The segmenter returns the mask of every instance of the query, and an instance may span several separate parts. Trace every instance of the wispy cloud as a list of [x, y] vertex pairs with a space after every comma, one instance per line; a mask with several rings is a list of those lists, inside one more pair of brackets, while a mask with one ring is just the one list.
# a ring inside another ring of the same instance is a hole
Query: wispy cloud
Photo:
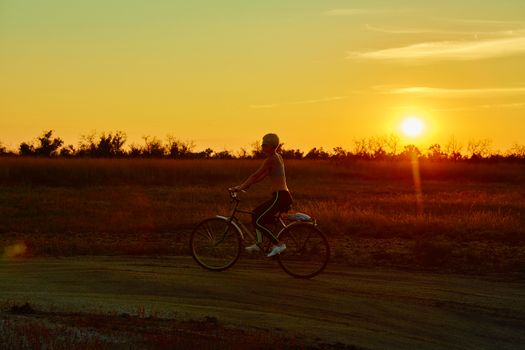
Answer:
[[433, 33], [436, 31], [426, 29], [400, 28], [389, 28], [374, 26], [366, 23], [365, 28], [366, 30], [371, 31], [384, 33], [391, 34], [414, 34], [429, 33]]
[[254, 105], [250, 105], [250, 108], [257, 109], [264, 109], [273, 108], [286, 105], [290, 105], [311, 104], [325, 102], [340, 100], [345, 99], [348, 97], [346, 96], [333, 96], [329, 97], [326, 97], [318, 99], [314, 99], [297, 101], [286, 102], [278, 104], [268, 104]]
[[390, 87], [378, 86], [374, 88], [388, 94], [405, 94], [425, 96], [458, 98], [463, 97], [475, 97], [498, 96], [504, 96], [521, 95], [525, 94], [525, 87], [515, 87], [493, 88], [456, 89], [452, 88], [417, 87], [398, 87], [394, 88]]
[[525, 103], [506, 103], [502, 104], [489, 104], [477, 105], [462, 107], [440, 108], [436, 108], [430, 110], [432, 111], [440, 112], [453, 111], [468, 111], [473, 110], [496, 109], [520, 109], [525, 108]]
[[[495, 103], [491, 104], [485, 104], [471, 105], [459, 107], [454, 107], [432, 108], [428, 109], [428, 111], [435, 112], [461, 111], [483, 110], [490, 109], [525, 109], [525, 103]], [[411, 105], [403, 105], [399, 106], [393, 106], [389, 109], [396, 110], [421, 110], [421, 107], [415, 107]]]
[[332, 101], [339, 100], [347, 98], [347, 96], [333, 96], [331, 97], [326, 97], [318, 99], [304, 100], [300, 101], [290, 102], [287, 104], [310, 104], [315, 103]]
[[488, 26], [486, 25], [499, 26], [522, 25], [525, 24], [525, 21], [509, 20], [498, 20], [490, 19], [460, 18], [439, 18], [439, 20], [453, 22], [463, 24], [481, 25]]
[[349, 52], [347, 56], [348, 59], [391, 60], [398, 61], [433, 60], [472, 60], [508, 56], [525, 53], [525, 36], [520, 37], [486, 40], [464, 41], [427, 42], [401, 47], [393, 48], [364, 52]]
[[325, 15], [332, 16], [347, 16], [370, 15], [384, 15], [386, 14], [391, 15], [395, 15], [411, 13], [417, 11], [413, 9], [404, 9], [382, 8], [342, 8], [340, 9], [335, 9], [323, 12]]
[[366, 24], [365, 29], [369, 31], [378, 32], [388, 34], [435, 34], [456, 35], [471, 36], [476, 37], [480, 35], [489, 36], [495, 36], [499, 37], [510, 36], [525, 35], [525, 29], [513, 29], [493, 31], [467, 30], [447, 30], [427, 28], [405, 28], [387, 27], [377, 26]]

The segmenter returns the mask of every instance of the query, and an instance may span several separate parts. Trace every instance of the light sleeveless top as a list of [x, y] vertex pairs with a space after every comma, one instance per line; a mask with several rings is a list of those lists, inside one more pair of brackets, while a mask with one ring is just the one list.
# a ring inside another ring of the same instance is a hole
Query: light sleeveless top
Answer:
[[269, 175], [270, 177], [275, 178], [285, 177], [285, 174], [284, 163], [281, 156], [278, 154], [276, 154], [276, 161], [274, 161], [271, 168], [270, 167]]

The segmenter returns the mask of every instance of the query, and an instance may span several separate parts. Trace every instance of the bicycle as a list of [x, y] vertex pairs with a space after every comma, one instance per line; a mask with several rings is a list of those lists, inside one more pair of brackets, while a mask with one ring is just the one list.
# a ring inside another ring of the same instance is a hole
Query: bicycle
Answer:
[[[276, 236], [280, 243], [286, 244], [286, 249], [276, 256], [279, 264], [285, 272], [296, 278], [313, 278], [324, 270], [330, 257], [330, 248], [326, 236], [317, 228], [317, 221], [306, 214], [298, 213], [282, 217], [284, 213], [278, 213], [274, 218], [274, 225], [280, 228]], [[223, 271], [232, 267], [239, 259], [242, 249], [242, 243], [247, 237], [254, 238], [254, 234], [242, 223], [236, 215], [237, 213], [252, 214], [252, 212], [239, 209], [240, 200], [237, 192], [230, 191], [230, 195], [233, 206], [231, 214], [227, 216], [218, 215], [201, 221], [193, 230], [190, 239], [190, 250], [193, 257], [198, 264], [206, 269], [214, 271]], [[262, 246], [261, 252], [265, 253], [269, 251], [271, 240], [267, 236], [266, 245]]]

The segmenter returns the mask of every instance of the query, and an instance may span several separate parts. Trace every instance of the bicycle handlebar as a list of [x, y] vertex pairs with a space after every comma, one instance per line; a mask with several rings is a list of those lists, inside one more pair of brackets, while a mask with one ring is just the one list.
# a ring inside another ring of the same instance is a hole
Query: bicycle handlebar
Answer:
[[239, 197], [238, 199], [238, 194], [239, 192], [246, 193], [246, 191], [245, 190], [237, 191], [238, 190], [233, 190], [229, 188], [228, 190], [231, 198], [233, 200], [240, 201]]

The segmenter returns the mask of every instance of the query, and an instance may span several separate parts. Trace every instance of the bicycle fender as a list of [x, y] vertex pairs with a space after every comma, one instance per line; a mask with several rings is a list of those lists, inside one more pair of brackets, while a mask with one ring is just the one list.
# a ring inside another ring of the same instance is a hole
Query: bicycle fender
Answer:
[[245, 239], [243, 232], [234, 220], [230, 221], [228, 217], [223, 216], [219, 215], [214, 216], [225, 221], [228, 221], [232, 223], [233, 225], [237, 230], [243, 240]]
[[305, 222], [303, 221], [296, 221], [291, 223], [285, 227], [281, 229], [278, 233], [277, 237], [285, 230], [291, 227], [299, 225], [310, 225], [316, 227], [317, 227], [317, 222], [314, 218], [314, 221]]

